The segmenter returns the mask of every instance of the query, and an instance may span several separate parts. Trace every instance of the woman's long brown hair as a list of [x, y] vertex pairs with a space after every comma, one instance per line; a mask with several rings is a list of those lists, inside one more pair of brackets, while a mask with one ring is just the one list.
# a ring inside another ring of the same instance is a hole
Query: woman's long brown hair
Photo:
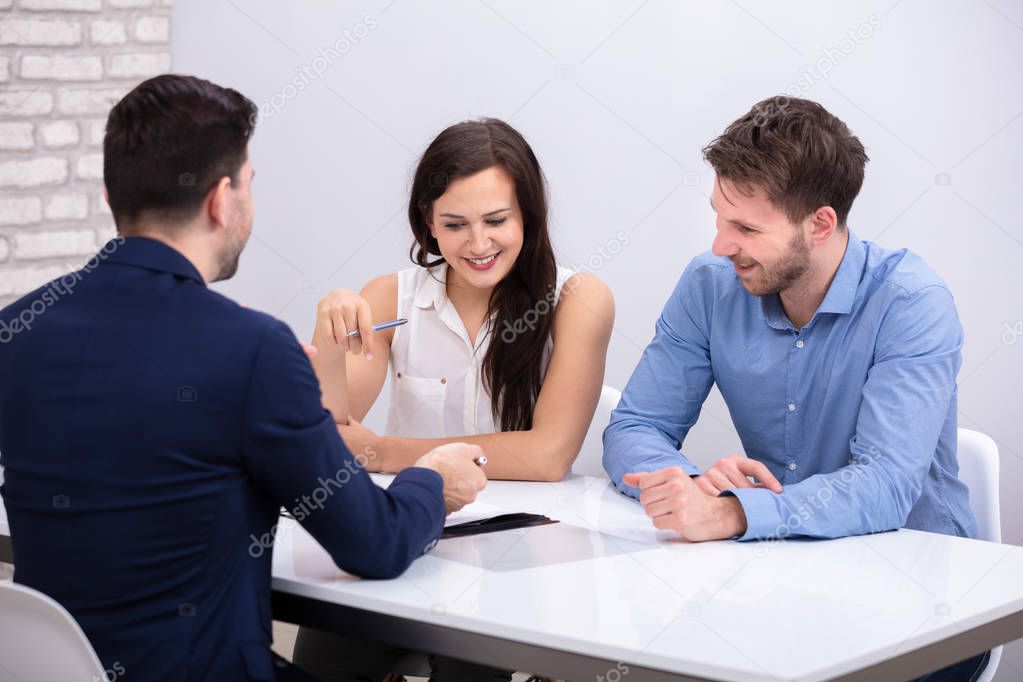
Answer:
[[[414, 176], [409, 205], [409, 220], [415, 240], [409, 255], [417, 265], [429, 268], [443, 262], [437, 242], [429, 232], [433, 202], [445, 192], [449, 183], [496, 166], [506, 171], [513, 179], [523, 224], [523, 245], [512, 269], [495, 287], [489, 300], [489, 314], [497, 314], [490, 329], [490, 344], [483, 361], [483, 381], [492, 398], [495, 422], [499, 421], [502, 431], [531, 429], [534, 407], [541, 388], [543, 353], [552, 325], [557, 270], [548, 230], [548, 206], [545, 179], [535, 155], [522, 135], [502, 120], [486, 118], [450, 126], [438, 135], [423, 154]], [[495, 331], [510, 328], [522, 331], [508, 339]], [[524, 316], [531, 310], [544, 311], [548, 314], [534, 314], [535, 321]], [[524, 319], [530, 319], [529, 325], [517, 324]], [[537, 306], [546, 299], [549, 307]]]

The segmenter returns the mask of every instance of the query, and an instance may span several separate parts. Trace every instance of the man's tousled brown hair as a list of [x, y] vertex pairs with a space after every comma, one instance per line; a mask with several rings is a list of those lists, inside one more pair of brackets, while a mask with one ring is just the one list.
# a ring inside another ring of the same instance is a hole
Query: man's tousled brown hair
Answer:
[[763, 189], [772, 203], [784, 211], [791, 222], [798, 223], [822, 206], [832, 206], [840, 226], [845, 226], [849, 211], [862, 185], [867, 155], [861, 142], [841, 120], [813, 101], [782, 96], [776, 96], [759, 102], [746, 114], [734, 122], [703, 150], [704, 157], [714, 169], [719, 179], [726, 179], [744, 194], [751, 195], [755, 186]]

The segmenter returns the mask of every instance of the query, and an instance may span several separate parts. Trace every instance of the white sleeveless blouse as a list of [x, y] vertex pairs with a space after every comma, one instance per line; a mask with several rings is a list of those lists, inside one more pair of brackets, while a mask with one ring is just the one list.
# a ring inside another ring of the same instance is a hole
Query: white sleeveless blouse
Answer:
[[[491, 397], [483, 385], [481, 365], [493, 336], [501, 337], [502, 330], [492, 331], [493, 317], [480, 330], [474, 348], [462, 321], [446, 293], [447, 264], [443, 263], [431, 269], [417, 266], [398, 272], [397, 317], [409, 319], [408, 324], [396, 328], [390, 347], [389, 373], [391, 392], [386, 435], [413, 438], [445, 438], [496, 432]], [[554, 302], [548, 310], [542, 301], [535, 310], [539, 314], [553, 314], [564, 284], [575, 272], [558, 266]], [[553, 340], [548, 338], [544, 352], [542, 370], [545, 375], [553, 347]], [[507, 329], [503, 332], [507, 338], [514, 332]]]

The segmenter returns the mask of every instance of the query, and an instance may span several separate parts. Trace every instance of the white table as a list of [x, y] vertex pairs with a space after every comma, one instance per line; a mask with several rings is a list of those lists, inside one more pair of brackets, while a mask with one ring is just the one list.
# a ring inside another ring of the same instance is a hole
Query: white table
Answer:
[[[542, 512], [562, 523], [442, 541], [398, 579], [390, 581], [359, 580], [338, 570], [317, 543], [297, 525], [282, 523], [274, 556], [274, 617], [438, 653], [575, 680], [655, 680], [710, 679], [744, 680], [907, 679], [1023, 636], [1023, 551], [1019, 548], [907, 530], [831, 541], [686, 544], [652, 528], [638, 504], [616, 493], [605, 478], [570, 477], [559, 483], [490, 482], [479, 503], [508, 510]], [[10, 534], [0, 503], [0, 544]]]
[[274, 557], [274, 617], [505, 667], [576, 680], [728, 679], [745, 680], [904, 679], [920, 675], [1023, 636], [1023, 556], [1021, 548], [908, 530], [828, 541], [682, 543], [653, 528], [638, 503], [617, 493], [606, 478], [570, 477], [559, 483], [490, 482], [479, 501], [509, 511], [538, 511], [560, 520], [559, 524], [446, 540], [393, 581], [358, 580], [338, 570], [317, 543], [297, 525], [282, 527]]

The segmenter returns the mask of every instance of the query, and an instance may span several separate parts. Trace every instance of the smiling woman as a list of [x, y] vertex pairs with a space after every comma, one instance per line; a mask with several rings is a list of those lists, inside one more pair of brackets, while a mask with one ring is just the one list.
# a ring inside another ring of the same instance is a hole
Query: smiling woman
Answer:
[[[333, 291], [319, 303], [312, 361], [322, 387], [324, 404], [334, 415], [345, 442], [353, 452], [364, 455], [370, 470], [401, 471], [433, 447], [457, 441], [478, 444], [486, 451], [488, 478], [558, 481], [566, 474], [580, 449], [599, 399], [614, 313], [611, 291], [599, 280], [557, 266], [548, 233], [546, 185], [537, 159], [523, 137], [503, 121], [485, 119], [457, 124], [445, 129], [426, 149], [415, 173], [409, 204], [409, 219], [414, 241], [410, 253], [415, 267], [374, 279], [359, 294], [345, 290]], [[296, 645], [295, 662], [326, 680], [356, 668], [369, 679], [381, 679], [404, 652], [302, 628]], [[508, 671], [434, 657], [432, 680], [510, 680]], [[379, 437], [359, 423], [376, 399], [388, 375], [392, 381], [387, 433]], [[373, 332], [373, 321], [407, 317], [406, 326]]]
[[[584, 439], [600, 393], [614, 312], [612, 295], [601, 281], [557, 266], [548, 232], [546, 184], [536, 157], [523, 137], [503, 121], [485, 119], [456, 124], [442, 131], [424, 153], [413, 178], [408, 214], [414, 241], [409, 255], [417, 266], [372, 280], [359, 294], [346, 290], [333, 291], [319, 303], [314, 343], [320, 351], [313, 359], [327, 405], [351, 450], [371, 454], [370, 469], [399, 472], [431, 448], [447, 442], [471, 442], [487, 450], [489, 478], [559, 481], [568, 471]], [[358, 424], [374, 403], [389, 375], [392, 382], [387, 433], [380, 437]], [[372, 323], [399, 317], [410, 320], [407, 326], [374, 333]], [[360, 339], [346, 336], [357, 328]]]
[[[535, 155], [519, 133], [502, 121], [488, 119], [458, 124], [443, 131], [424, 153], [413, 182], [408, 216], [416, 239], [412, 259], [424, 268], [439, 263], [429, 257], [439, 255], [450, 265], [448, 290], [456, 289], [454, 299], [482, 301], [487, 293], [487, 313], [495, 316], [495, 329], [524, 316], [543, 297], [558, 286], [556, 265], [547, 225], [547, 202], [543, 175]], [[533, 407], [541, 389], [543, 354], [553, 321], [549, 315], [512, 344], [490, 344], [483, 361], [483, 376], [490, 394], [495, 397], [493, 412], [504, 430], [523, 430], [531, 427]], [[476, 212], [470, 221], [460, 214]]]

